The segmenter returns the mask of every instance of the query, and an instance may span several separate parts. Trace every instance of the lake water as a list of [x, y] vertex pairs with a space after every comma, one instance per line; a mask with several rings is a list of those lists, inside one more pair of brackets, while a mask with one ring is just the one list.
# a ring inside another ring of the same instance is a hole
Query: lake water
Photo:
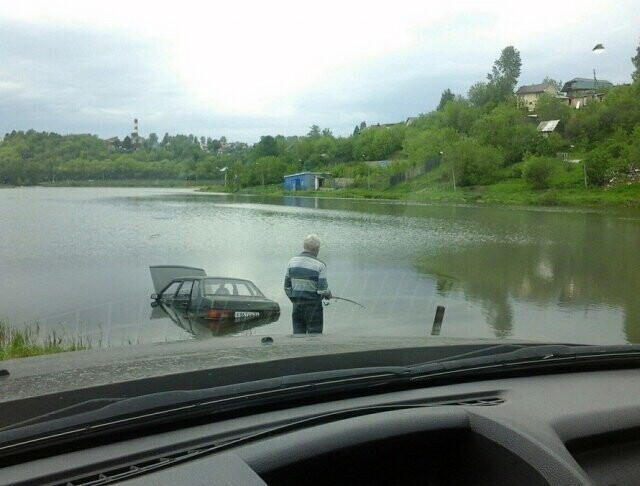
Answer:
[[332, 302], [325, 310], [325, 332], [333, 334], [414, 336], [429, 334], [437, 305], [446, 306], [442, 337], [507, 337], [533, 340], [596, 343], [640, 342], [640, 212], [431, 205], [292, 197], [259, 197], [205, 194], [176, 189], [86, 188], [20, 188], [0, 190], [0, 316], [17, 326], [37, 323], [42, 334], [54, 332], [83, 337], [95, 345], [159, 342], [192, 338], [192, 332], [151, 311], [149, 295], [153, 292], [148, 265], [175, 264], [203, 267], [209, 275], [246, 278], [254, 281], [266, 296], [279, 302], [283, 311], [279, 321], [262, 327], [243, 329], [240, 334], [273, 335], [291, 333], [291, 306], [282, 289], [284, 269], [290, 257], [299, 252], [304, 235], [316, 231], [325, 242], [319, 257], [328, 264], [330, 286], [334, 294], [362, 302], [366, 310], [345, 302]]

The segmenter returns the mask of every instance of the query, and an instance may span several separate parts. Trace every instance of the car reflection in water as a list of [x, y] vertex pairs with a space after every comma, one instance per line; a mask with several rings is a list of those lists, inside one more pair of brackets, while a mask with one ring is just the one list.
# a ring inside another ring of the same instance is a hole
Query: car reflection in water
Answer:
[[251, 281], [238, 279], [196, 276], [198, 277], [182, 277], [174, 279], [159, 293], [153, 295], [151, 319], [168, 317], [178, 326], [197, 338], [204, 338], [239, 333], [277, 321], [280, 316], [280, 308], [277, 303], [265, 297]]

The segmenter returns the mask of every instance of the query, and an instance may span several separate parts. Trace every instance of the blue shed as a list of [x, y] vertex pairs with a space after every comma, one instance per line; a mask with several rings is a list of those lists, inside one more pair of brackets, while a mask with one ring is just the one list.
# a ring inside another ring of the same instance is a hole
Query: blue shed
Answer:
[[328, 187], [327, 181], [331, 178], [331, 174], [319, 172], [303, 172], [294, 174], [286, 175], [284, 177], [283, 189], [294, 191], [301, 190], [316, 190], [322, 187]]

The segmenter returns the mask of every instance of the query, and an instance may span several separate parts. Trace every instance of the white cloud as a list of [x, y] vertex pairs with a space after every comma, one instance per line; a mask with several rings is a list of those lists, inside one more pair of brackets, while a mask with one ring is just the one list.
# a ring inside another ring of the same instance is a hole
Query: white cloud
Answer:
[[14, 92], [22, 90], [23, 86], [19, 83], [14, 81], [0, 80], [0, 93], [5, 92]]
[[[636, 44], [638, 19], [631, 0], [609, 4], [600, 0], [584, 0], [579, 6], [550, 0], [537, 1], [534, 9], [508, 1], [485, 2], [465, 1], [431, 2], [420, 1], [372, 2], [329, 1], [309, 3], [294, 1], [251, 2], [243, 0], [222, 3], [185, 1], [167, 6], [160, 2], [12, 1], [0, 1], [0, 20], [23, 23], [26, 28], [70, 29], [97, 36], [113, 36], [151, 47], [143, 64], [123, 49], [120, 62], [146, 71], [138, 81], [140, 92], [127, 95], [126, 106], [133, 112], [146, 111], [158, 121], [170, 122], [168, 115], [181, 106], [187, 111], [198, 111], [196, 118], [210, 118], [209, 126], [218, 126], [220, 118], [239, 117], [261, 121], [266, 132], [271, 127], [291, 127], [321, 119], [341, 119], [346, 127], [363, 116], [383, 110], [376, 103], [380, 92], [390, 93], [390, 87], [431, 76], [441, 84], [425, 86], [424, 100], [414, 100], [416, 111], [425, 111], [446, 85], [465, 87], [472, 80], [482, 79], [503, 46], [513, 44], [521, 50], [524, 63], [523, 80], [527, 78], [527, 67], [532, 66], [531, 77], [543, 72], [566, 78], [564, 66], [590, 71], [589, 45], [595, 42], [607, 42], [607, 36], [627, 37], [630, 41], [623, 46], [612, 45], [612, 52]], [[83, 109], [84, 114], [117, 114], [124, 110], [122, 97], [103, 95], [90, 102], [97, 104]], [[60, 81], [64, 74], [54, 73], [51, 94], [68, 89], [87, 92], [89, 79]], [[101, 73], [94, 83], [117, 86], [121, 81], [115, 71], [112, 80]], [[163, 86], [171, 87], [172, 97], [158, 98]], [[360, 107], [356, 113], [344, 114], [354, 103]], [[387, 111], [378, 115], [388, 119], [399, 114]], [[66, 47], [71, 54], [80, 47], [70, 44]], [[371, 104], [369, 111], [361, 106], [367, 102]], [[0, 75], [0, 82], [12, 83]]]

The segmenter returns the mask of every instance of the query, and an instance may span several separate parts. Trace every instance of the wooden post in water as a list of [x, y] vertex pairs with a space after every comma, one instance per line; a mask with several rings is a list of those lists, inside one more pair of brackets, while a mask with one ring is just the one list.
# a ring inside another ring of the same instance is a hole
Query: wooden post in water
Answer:
[[445, 306], [438, 306], [437, 307], [432, 327], [431, 336], [439, 336], [441, 329], [445, 311]]

